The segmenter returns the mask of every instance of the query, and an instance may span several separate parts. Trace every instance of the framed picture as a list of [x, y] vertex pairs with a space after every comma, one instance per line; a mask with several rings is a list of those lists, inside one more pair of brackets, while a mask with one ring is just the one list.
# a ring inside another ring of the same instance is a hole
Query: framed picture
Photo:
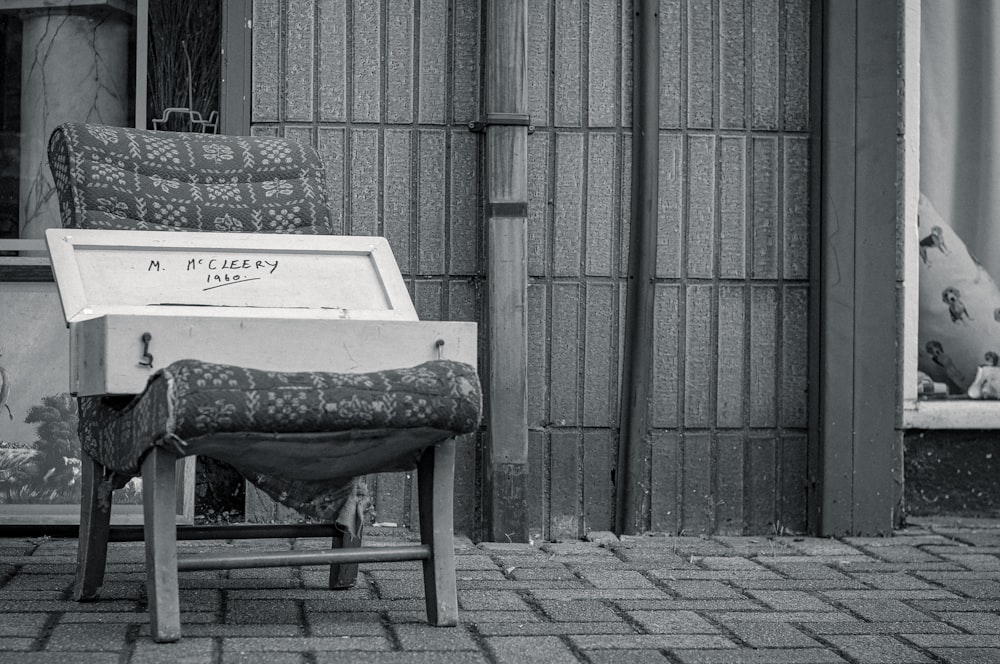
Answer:
[[[69, 336], [43, 241], [0, 240], [0, 385], [0, 525], [66, 525], [80, 522], [80, 446], [77, 430], [77, 400], [69, 392]], [[142, 524], [142, 482], [137, 478], [113, 495], [112, 522], [116, 526]], [[192, 524], [194, 513], [194, 458], [178, 461], [184, 466], [178, 477], [178, 522]]]

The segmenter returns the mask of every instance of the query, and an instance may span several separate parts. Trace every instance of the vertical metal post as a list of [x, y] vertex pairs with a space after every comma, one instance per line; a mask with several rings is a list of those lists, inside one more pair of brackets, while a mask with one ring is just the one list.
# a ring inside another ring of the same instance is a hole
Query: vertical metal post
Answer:
[[140, 129], [145, 129], [147, 121], [148, 52], [149, 44], [149, 0], [137, 0], [136, 7], [136, 37], [135, 68], [135, 94], [134, 127]]
[[219, 99], [220, 117], [220, 133], [232, 135], [249, 135], [251, 122], [251, 60], [252, 38], [252, 8], [250, 0], [221, 0], [221, 23], [220, 27], [221, 51]]
[[622, 385], [621, 391], [618, 460], [615, 476], [616, 496], [615, 529], [618, 534], [640, 532], [648, 528], [650, 487], [650, 397], [652, 388], [654, 283], [656, 271], [659, 133], [659, 0], [635, 0], [633, 50], [632, 201]]
[[[488, 454], [486, 473], [486, 537], [491, 540], [525, 542], [528, 538], [526, 491], [528, 447], [527, 422], [527, 325], [526, 312], [527, 290], [527, 125], [500, 123], [485, 126], [485, 205], [487, 248], [487, 341], [489, 350], [487, 406]], [[526, 65], [527, 0], [487, 0], [486, 6], [486, 58], [485, 103], [486, 119], [523, 116], [527, 113]]]

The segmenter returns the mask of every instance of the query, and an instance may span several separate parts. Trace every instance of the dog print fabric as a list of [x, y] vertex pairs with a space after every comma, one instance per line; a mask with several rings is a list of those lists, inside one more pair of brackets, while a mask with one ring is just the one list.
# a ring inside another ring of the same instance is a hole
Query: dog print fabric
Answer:
[[940, 215], [927, 198], [922, 196], [920, 201], [918, 226], [919, 238], [919, 354], [918, 369], [937, 382], [947, 384], [949, 395], [967, 395], [973, 398], [1000, 398], [1000, 291], [993, 279], [945, 219]]

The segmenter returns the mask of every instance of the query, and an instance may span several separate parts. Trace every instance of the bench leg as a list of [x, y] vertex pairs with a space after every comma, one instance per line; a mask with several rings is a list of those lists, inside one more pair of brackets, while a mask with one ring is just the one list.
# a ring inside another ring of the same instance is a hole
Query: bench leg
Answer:
[[142, 464], [144, 524], [147, 584], [147, 599], [152, 637], [157, 642], [172, 642], [180, 639], [180, 617], [178, 588], [176, 543], [175, 456], [163, 448], [155, 447], [149, 451]]
[[418, 487], [421, 542], [430, 547], [431, 557], [423, 562], [423, 575], [428, 623], [437, 626], [453, 626], [457, 624], [458, 616], [453, 527], [453, 507], [455, 442], [453, 438], [425, 450], [418, 467]]
[[[353, 587], [356, 583], [358, 571], [358, 564], [330, 564], [329, 588], [333, 590], [346, 589]], [[357, 548], [362, 546], [362, 537], [354, 535], [335, 526], [335, 534], [332, 539], [332, 549], [347, 548]]]
[[[105, 573], [111, 513], [111, 492], [102, 485], [103, 466], [95, 461], [85, 452], [81, 452], [81, 512], [78, 542], [77, 568], [74, 589], [74, 599], [78, 601], [92, 601], [99, 598]], [[106, 492], [105, 496], [100, 495], [102, 491]]]

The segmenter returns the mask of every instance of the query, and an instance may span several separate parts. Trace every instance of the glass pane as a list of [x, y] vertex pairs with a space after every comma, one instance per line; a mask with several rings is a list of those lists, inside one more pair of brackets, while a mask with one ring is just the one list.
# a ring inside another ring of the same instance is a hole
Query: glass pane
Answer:
[[1000, 169], [1000, 68], [1000, 4], [984, 2], [952, 2], [948, 0], [924, 0], [921, 5], [921, 194], [918, 212], [920, 294], [918, 348], [922, 398], [1000, 398], [1000, 291], [995, 280], [1000, 276], [1000, 189], [996, 184]]
[[84, 6], [61, 0], [20, 0], [0, 6], [0, 179], [0, 240], [15, 238], [41, 240], [45, 229], [60, 226], [59, 210], [47, 161], [48, 139], [55, 127], [64, 122], [89, 122], [126, 126], [134, 124], [136, 31], [134, 10], [124, 11], [125, 3], [95, 1]]

